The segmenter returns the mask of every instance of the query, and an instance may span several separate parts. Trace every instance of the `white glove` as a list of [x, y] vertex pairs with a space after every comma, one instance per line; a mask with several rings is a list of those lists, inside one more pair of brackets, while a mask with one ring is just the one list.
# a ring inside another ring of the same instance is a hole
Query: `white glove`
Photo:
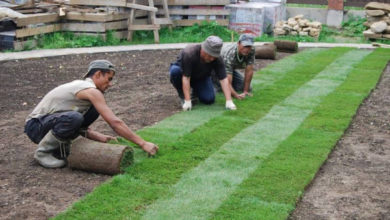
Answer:
[[182, 106], [183, 110], [186, 111], [190, 111], [192, 107], [192, 103], [191, 100], [187, 101], [188, 100], [185, 100], [183, 105]]
[[227, 108], [225, 109], [232, 110], [236, 110], [237, 109], [235, 104], [234, 104], [232, 100], [227, 100], [226, 103], [225, 107]]

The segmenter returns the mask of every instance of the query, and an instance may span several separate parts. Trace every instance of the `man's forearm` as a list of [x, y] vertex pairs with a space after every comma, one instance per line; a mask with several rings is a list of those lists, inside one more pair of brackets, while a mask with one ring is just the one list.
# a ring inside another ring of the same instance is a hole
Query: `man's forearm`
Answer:
[[105, 135], [101, 134], [100, 132], [94, 131], [89, 128], [88, 128], [85, 134], [85, 137], [89, 139], [101, 142], [105, 142], [106, 138], [105, 140]]
[[142, 145], [146, 142], [141, 137], [136, 134], [122, 121], [118, 122], [117, 121], [113, 127], [112, 125], [113, 130], [120, 136], [142, 147]]
[[232, 99], [231, 96], [231, 90], [230, 90], [228, 78], [227, 77], [224, 79], [220, 80], [221, 87], [223, 92], [226, 99], [226, 100], [230, 100]]
[[244, 83], [244, 88], [243, 92], [244, 92], [248, 93], [250, 89], [250, 85], [253, 77], [253, 65], [248, 65], [250, 66], [247, 66], [245, 70]]
[[188, 101], [191, 100], [190, 89], [190, 78], [185, 76], [183, 76], [182, 81], [182, 87], [183, 91], [184, 99]]
[[109, 141], [109, 140], [113, 140], [116, 138], [114, 137], [100, 133], [100, 132], [92, 130], [93, 129], [88, 128], [85, 134], [85, 137], [89, 139], [105, 143]]

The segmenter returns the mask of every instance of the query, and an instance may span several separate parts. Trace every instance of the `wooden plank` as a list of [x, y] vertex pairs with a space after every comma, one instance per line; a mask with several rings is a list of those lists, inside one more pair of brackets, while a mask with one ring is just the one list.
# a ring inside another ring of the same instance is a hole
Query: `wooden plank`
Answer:
[[86, 21], [105, 22], [110, 21], [123, 20], [128, 18], [128, 14], [115, 14], [95, 13], [90, 13], [72, 12], [68, 12], [65, 18], [68, 20], [75, 20]]
[[160, 24], [168, 24], [169, 26], [169, 30], [172, 31], [173, 23], [171, 19], [170, 18], [168, 5], [167, 0], [163, 0], [163, 13], [164, 19], [158, 19], [156, 22]]
[[62, 26], [62, 30], [64, 31], [79, 32], [106, 32], [105, 25], [104, 23], [64, 23]]
[[[173, 23], [177, 26], [191, 26], [197, 23], [200, 24], [205, 20], [173, 20]], [[219, 25], [224, 26], [228, 26], [229, 24], [229, 20], [227, 19], [218, 19], [216, 20], [206, 20], [208, 21], [214, 21], [218, 23]]]
[[146, 11], [157, 12], [158, 9], [155, 7], [148, 6], [137, 4], [131, 3], [127, 3], [126, 6], [127, 7], [129, 8], [142, 10]]
[[144, 19], [135, 19], [133, 23], [133, 24], [140, 25], [147, 25], [149, 21], [148, 20], [147, 18], [142, 18]]
[[16, 38], [20, 38], [24, 37], [37, 35], [40, 34], [49, 33], [59, 31], [61, 30], [61, 24], [50, 24], [52, 25], [48, 25], [37, 27], [29, 28], [17, 29], [16, 32]]
[[24, 17], [18, 18], [16, 19], [17, 27], [20, 27], [32, 24], [44, 23], [55, 22], [59, 20], [59, 17], [57, 13], [42, 13], [40, 14], [35, 14], [26, 16], [28, 17]]
[[122, 20], [124, 21], [109, 22], [105, 23], [105, 26], [106, 30], [114, 30], [127, 29], [128, 25], [128, 20]]
[[172, 25], [173, 23], [171, 19], [169, 18], [156, 18], [155, 24], [156, 22], [156, 24], [165, 25]]
[[[99, 33], [83, 32], [73, 32], [74, 35], [79, 36], [92, 36], [97, 37], [99, 36], [102, 37], [105, 41], [106, 37], [106, 33]], [[113, 34], [114, 37], [119, 39], [123, 39], [127, 37], [127, 31], [114, 31]]]
[[[130, 12], [128, 22], [128, 32], [127, 39], [128, 41], [132, 41], [133, 34], [133, 30], [132, 32], [130, 28], [134, 23], [135, 19], [135, 11], [137, 10], [133, 9], [130, 9]], [[132, 0], [132, 3], [136, 3], [136, 0]]]
[[324, 5], [328, 5], [328, 0], [287, 0], [287, 3], [302, 4], [309, 4]]
[[113, 6], [122, 7], [126, 7], [126, 0], [69, 0], [69, 3], [67, 4], [74, 5], [84, 5], [101, 6]]
[[[230, 4], [230, 0], [167, 0], [168, 4], [168, 5], [172, 6], [177, 5], [226, 5]], [[163, 4], [162, 0], [155, 0], [155, 5], [163, 5]]]
[[144, 17], [148, 16], [148, 12], [147, 11], [139, 10], [135, 10], [134, 14], [135, 13], [134, 17], [135, 15], [135, 18], [140, 17]]
[[29, 9], [20, 9], [16, 10], [16, 9], [14, 10], [20, 13], [27, 14], [41, 13], [45, 13], [46, 11], [44, 9], [40, 8], [33, 8]]
[[[225, 10], [209, 9], [169, 9], [169, 14], [172, 15], [228, 15], [230, 14], [229, 10]], [[164, 12], [161, 8], [158, 12], [159, 15], [162, 15]]]
[[[160, 39], [159, 38], [159, 33], [160, 25], [158, 25], [158, 29], [153, 29], [154, 37], [154, 41], [155, 43], [159, 43]], [[152, 24], [155, 25], [156, 25], [156, 13], [154, 12], [150, 12], [149, 14], [149, 18]], [[154, 7], [154, 0], [149, 0], [148, 3], [149, 1], [149, 6]]]
[[64, 23], [62, 26], [62, 30], [66, 31], [79, 32], [106, 32], [107, 30], [111, 30], [126, 29], [127, 27], [127, 20], [122, 20], [124, 21], [118, 21], [103, 23]]
[[160, 25], [156, 24], [150, 24], [146, 25], [133, 25], [129, 27], [129, 30], [133, 31], [138, 30], [158, 30], [160, 29]]

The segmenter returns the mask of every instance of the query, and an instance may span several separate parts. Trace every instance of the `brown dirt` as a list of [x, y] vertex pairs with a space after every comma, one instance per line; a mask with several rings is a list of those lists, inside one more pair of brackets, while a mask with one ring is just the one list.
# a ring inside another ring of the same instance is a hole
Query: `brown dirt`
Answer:
[[[0, 120], [0, 164], [1, 168], [0, 179], [0, 219], [46, 219], [54, 216], [91, 191], [99, 184], [111, 178], [110, 176], [68, 169], [44, 169], [33, 160], [33, 153], [36, 147], [23, 133], [24, 120], [43, 96], [51, 89], [58, 85], [78, 78], [84, 73], [89, 62], [95, 59], [108, 59], [119, 67], [115, 85], [105, 94], [109, 107], [134, 130], [153, 124], [180, 110], [179, 100], [168, 79], [168, 71], [169, 63], [175, 60], [178, 50], [168, 51], [144, 51], [79, 55], [0, 62], [0, 83], [1, 89], [0, 112], [3, 116]], [[322, 182], [331, 184], [322, 188], [324, 193], [316, 196], [312, 202], [309, 198], [307, 205], [318, 201], [321, 197], [326, 199], [317, 205], [329, 209], [315, 215], [310, 213], [312, 206], [305, 206], [305, 195], [295, 214], [297, 219], [312, 216], [319, 218], [328, 218], [329, 213], [338, 211], [342, 201], [351, 205], [337, 213], [346, 213], [337, 216], [349, 216], [347, 211], [360, 209], [356, 217], [373, 216], [379, 210], [385, 209], [389, 202], [389, 144], [389, 110], [389, 89], [390, 80], [382, 80], [382, 85], [374, 92], [380, 97], [365, 109], [361, 108], [350, 130], [356, 139], [343, 144], [346, 137], [338, 144], [337, 149], [346, 145], [349, 150], [344, 150], [341, 154], [333, 153], [330, 160], [335, 162], [332, 175]], [[104, 133], [113, 134], [112, 130], [99, 118], [92, 127]], [[334, 199], [325, 195], [331, 188], [345, 199], [335, 200], [335, 205], [329, 205], [328, 199]], [[273, 62], [272, 60], [256, 60], [256, 69], [260, 69]], [[357, 163], [364, 171], [355, 174], [348, 170]], [[354, 205], [358, 197], [368, 203], [362, 207]], [[372, 195], [372, 200], [367, 200], [372, 191], [381, 191], [381, 194]], [[328, 172], [325, 165], [317, 179]], [[354, 163], [347, 166], [342, 162], [337, 162], [345, 159]], [[354, 179], [347, 184], [343, 181], [344, 176]], [[278, 53], [278, 59], [288, 55], [284, 53]], [[389, 67], [384, 75], [390, 78]], [[375, 185], [370, 185], [375, 174]], [[385, 217], [389, 217], [389, 213], [381, 212]], [[316, 187], [315, 182], [308, 190]], [[351, 183], [359, 183], [352, 187]], [[366, 207], [376, 207], [370, 210]], [[336, 174], [342, 175], [336, 178]]]

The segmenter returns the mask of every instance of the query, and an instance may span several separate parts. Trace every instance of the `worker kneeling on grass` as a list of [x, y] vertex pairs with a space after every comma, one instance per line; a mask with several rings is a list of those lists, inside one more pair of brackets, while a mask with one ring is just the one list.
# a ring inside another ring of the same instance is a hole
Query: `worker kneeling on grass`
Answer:
[[[241, 34], [238, 43], [235, 43], [224, 45], [221, 52], [221, 56], [224, 62], [229, 83], [229, 86], [231, 90], [231, 95], [235, 98], [239, 99], [243, 99], [247, 96], [253, 96], [250, 92], [251, 88], [250, 87], [253, 75], [253, 67], [255, 60], [254, 37], [249, 34]], [[217, 88], [220, 87], [219, 82], [213, 77], [214, 82]], [[245, 69], [244, 75], [237, 69], [239, 69]]]
[[215, 36], [209, 36], [202, 44], [190, 45], [183, 49], [180, 53], [176, 62], [171, 64], [170, 69], [170, 80], [174, 87], [175, 87], [182, 102], [182, 108], [186, 111], [191, 110], [192, 106], [191, 95], [191, 87], [193, 96], [199, 98], [199, 101], [205, 104], [213, 104], [215, 100], [215, 93], [213, 83], [211, 77], [212, 72], [214, 72], [220, 82], [224, 94], [226, 99], [226, 109], [235, 110], [236, 107], [232, 100], [227, 76], [225, 70], [224, 64], [220, 54], [223, 43], [219, 37]]
[[107, 105], [103, 94], [112, 84], [112, 80], [115, 74], [115, 69], [113, 64], [106, 60], [94, 60], [89, 65], [88, 72], [84, 75], [83, 80], [76, 80], [59, 86], [48, 92], [27, 118], [25, 128], [25, 132], [34, 143], [38, 144], [38, 148], [35, 152], [34, 157], [43, 167], [50, 168], [58, 168], [66, 165], [66, 158], [69, 154], [71, 141], [80, 135], [95, 141], [106, 142], [115, 138], [92, 130], [88, 127], [101, 115], [106, 122], [110, 125], [117, 134], [133, 142], [141, 147], [147, 154], [154, 155], [158, 150], [158, 146], [150, 142], [144, 140], [133, 132], [122, 120], [117, 117]]

